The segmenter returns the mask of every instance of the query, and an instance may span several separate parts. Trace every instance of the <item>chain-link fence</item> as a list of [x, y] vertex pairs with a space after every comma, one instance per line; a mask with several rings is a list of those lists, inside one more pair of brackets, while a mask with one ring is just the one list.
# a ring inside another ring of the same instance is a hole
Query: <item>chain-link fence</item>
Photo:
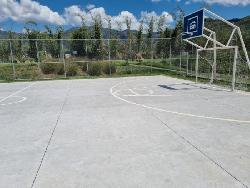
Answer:
[[[75, 77], [104, 76], [137, 75], [164, 74], [192, 79], [195, 77], [196, 52], [196, 48], [177, 38], [137, 39], [104, 39], [100, 40], [94, 39], [80, 39], [76, 40], [70, 39], [64, 39], [60, 40], [52, 39], [36, 39], [30, 40], [24, 39], [0, 40], [0, 80], [26, 79], [30, 80]], [[229, 86], [232, 72], [232, 61], [233, 56], [231, 52], [227, 51], [226, 53], [222, 53], [217, 56], [218, 65], [215, 82], [222, 83]], [[199, 54], [199, 69], [198, 74], [199, 80], [209, 82], [211, 77], [213, 54], [209, 52]], [[249, 90], [249, 69], [242, 59], [238, 59], [236, 85], [244, 90]]]

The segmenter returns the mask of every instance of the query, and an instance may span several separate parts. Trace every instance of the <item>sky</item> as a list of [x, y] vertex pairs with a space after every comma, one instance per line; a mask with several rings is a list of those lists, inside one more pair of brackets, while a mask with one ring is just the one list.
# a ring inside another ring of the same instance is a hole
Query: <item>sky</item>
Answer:
[[13, 30], [17, 32], [22, 32], [26, 22], [32, 20], [38, 22], [38, 29], [43, 29], [45, 24], [55, 27], [60, 25], [67, 29], [81, 25], [82, 21], [81, 16], [87, 25], [91, 25], [93, 16], [100, 16], [103, 21], [103, 26], [107, 28], [107, 20], [110, 19], [114, 29], [126, 29], [125, 19], [129, 18], [131, 21], [131, 25], [132, 29], [138, 29], [141, 20], [147, 21], [153, 16], [155, 20], [159, 19], [160, 17], [164, 17], [165, 26], [171, 26], [175, 22], [171, 14], [176, 8], [178, 6], [182, 8], [185, 12], [187, 14], [191, 13], [201, 8], [205, 5], [209, 7], [214, 12], [227, 19], [240, 18], [250, 15], [250, 0], [90, 0], [14, 0], [0, 0], [0, 30]]

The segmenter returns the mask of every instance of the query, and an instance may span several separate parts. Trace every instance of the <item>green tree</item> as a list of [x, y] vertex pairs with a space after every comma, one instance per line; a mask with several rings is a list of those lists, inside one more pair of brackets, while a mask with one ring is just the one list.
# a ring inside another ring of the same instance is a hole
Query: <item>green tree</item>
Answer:
[[152, 16], [150, 20], [148, 25], [147, 36], [147, 57], [149, 57], [153, 58], [153, 41], [152, 37], [153, 39], [154, 27], [154, 22], [155, 20], [153, 16]]
[[164, 38], [164, 31], [166, 20], [165, 16], [163, 15], [161, 16], [160, 17], [157, 23], [157, 33], [160, 39], [157, 41], [156, 50], [156, 55], [161, 56], [162, 58], [164, 50], [164, 46], [165, 40], [161, 38]]
[[28, 56], [31, 58], [35, 59], [35, 61], [38, 61], [37, 56], [37, 49], [38, 51], [37, 47], [38, 47], [36, 44], [36, 39], [38, 39], [40, 34], [40, 31], [37, 30], [37, 23], [33, 21], [29, 21], [25, 23], [25, 27], [27, 39], [29, 39], [29, 43]]
[[167, 27], [166, 26], [164, 33], [164, 39], [165, 37], [164, 41], [163, 54], [163, 58], [168, 58], [170, 53], [171, 39], [171, 29], [170, 29]]
[[62, 26], [58, 26], [56, 30], [56, 34], [57, 44], [56, 49], [58, 56], [60, 54], [61, 48], [61, 41], [63, 38], [64, 34], [64, 30]]
[[101, 38], [102, 40], [102, 23], [101, 18], [100, 16], [96, 16], [94, 19], [94, 30], [93, 34], [92, 39], [94, 39], [94, 45], [92, 47], [92, 57], [95, 57], [97, 59], [101, 59], [103, 56], [103, 46]]
[[47, 40], [48, 39], [52, 39], [47, 41], [45, 47], [46, 45], [46, 52], [50, 54], [53, 58], [58, 58], [57, 45], [55, 40], [53, 39], [55, 39], [55, 35], [52, 30], [50, 26], [49, 25], [45, 25], [46, 32], [45, 32]]
[[[110, 54], [111, 58], [114, 57], [116, 57], [117, 53], [117, 44], [118, 44], [117, 40], [110, 40], [109, 43]], [[106, 19], [106, 20], [108, 24], [108, 38], [111, 39], [117, 39], [117, 38], [116, 34], [113, 34], [112, 29], [112, 21], [110, 16], [109, 15]]]
[[87, 55], [86, 50], [86, 41], [84, 40], [77, 40], [80, 39], [86, 39], [87, 37], [87, 30], [85, 26], [81, 26], [79, 29], [75, 30], [72, 34], [72, 38], [73, 40], [71, 46], [73, 51], [77, 51], [78, 56], [85, 56]]
[[131, 41], [132, 43], [131, 38], [132, 40], [131, 31], [131, 22], [132, 24], [131, 18], [127, 17], [126, 16], [125, 22], [127, 29], [127, 50], [128, 48], [127, 53], [127, 63], [128, 61], [131, 56]]
[[143, 37], [143, 23], [144, 23], [142, 20], [141, 22], [136, 35], [136, 49], [138, 54], [141, 50], [142, 43]]

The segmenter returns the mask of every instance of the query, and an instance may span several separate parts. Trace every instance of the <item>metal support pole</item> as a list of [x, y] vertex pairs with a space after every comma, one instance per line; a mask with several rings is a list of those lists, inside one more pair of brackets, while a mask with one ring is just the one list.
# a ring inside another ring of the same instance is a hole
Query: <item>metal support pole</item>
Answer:
[[216, 33], [213, 33], [213, 45], [214, 51], [213, 49], [214, 53], [214, 57], [212, 69], [211, 76], [210, 84], [212, 84], [214, 80], [215, 78], [216, 80], [216, 74], [217, 60], [217, 48], [216, 50], [217, 46], [217, 45], [215, 41], [216, 41]]
[[193, 76], [193, 65], [192, 60], [190, 63], [191, 71], [190, 75]]
[[23, 45], [23, 37], [22, 35], [21, 42], [21, 50], [22, 56], [24, 52]]
[[153, 38], [151, 38], [151, 73], [152, 71], [152, 63], [154, 58], [153, 45]]
[[182, 61], [182, 52], [180, 51], [179, 65], [179, 69], [181, 70], [179, 70], [181, 73]]
[[235, 47], [235, 54], [234, 58], [233, 71], [232, 86], [232, 91], [236, 90], [235, 89], [236, 75], [237, 64], [238, 58], [238, 47]]
[[196, 74], [195, 73], [196, 77], [196, 83], [198, 83], [198, 63], [199, 55], [199, 51], [197, 48], [196, 59], [196, 64], [195, 68]]
[[239, 37], [240, 37], [240, 40], [242, 45], [243, 51], [245, 55], [247, 63], [249, 67], [250, 70], [250, 62], [247, 50], [244, 42], [240, 28], [237, 28]]
[[187, 54], [186, 59], [186, 74], [188, 77], [189, 71], [188, 69], [189, 65], [189, 53], [187, 52], [186, 56]]
[[12, 47], [12, 43], [10, 40], [9, 44], [10, 50], [11, 61], [13, 72], [13, 77], [15, 81], [16, 78], [16, 72], [14, 62], [13, 52]]
[[111, 53], [110, 49], [111, 51], [110, 46], [110, 41], [108, 38], [108, 54], [109, 58], [108, 56], [109, 60], [109, 67], [110, 77], [112, 73], [111, 70]]
[[39, 54], [38, 46], [37, 39], [35, 42], [36, 50], [37, 62], [39, 70], [40, 69], [40, 65]]
[[169, 57], [170, 61], [170, 67], [172, 64], [172, 59], [171, 61], [172, 57], [172, 49], [171, 38], [170, 41], [170, 53]]
[[85, 40], [85, 48], [86, 58], [88, 54], [88, 49], [87, 40]]
[[66, 79], [67, 77], [66, 64], [64, 54], [64, 49], [63, 40], [62, 39], [60, 40], [61, 46], [61, 56], [64, 66], [64, 75]]

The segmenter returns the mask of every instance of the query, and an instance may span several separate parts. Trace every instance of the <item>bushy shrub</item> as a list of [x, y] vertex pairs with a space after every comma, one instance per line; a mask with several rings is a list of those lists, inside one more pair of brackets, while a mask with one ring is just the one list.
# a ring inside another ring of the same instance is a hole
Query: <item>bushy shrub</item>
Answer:
[[109, 73], [113, 74], [116, 73], [116, 65], [113, 63], [108, 64], [110, 63], [104, 63], [102, 67], [102, 71], [106, 74], [111, 74]]
[[40, 74], [40, 72], [38, 68], [38, 65], [34, 63], [29, 63], [25, 64], [20, 64], [16, 66], [16, 68], [17, 78], [24, 79], [28, 79], [35, 80], [39, 78]]
[[102, 69], [101, 64], [98, 62], [92, 62], [94, 63], [90, 63], [89, 66], [87, 73], [92, 76], [97, 76], [101, 75]]
[[117, 69], [117, 74], [121, 75], [132, 74], [132, 71], [131, 67], [127, 66], [128, 67], [123, 66], [119, 66]]
[[77, 65], [81, 68], [82, 71], [87, 72], [87, 65], [91, 63], [87, 62], [83, 62], [79, 61], [80, 62], [75, 61], [77, 62], [71, 62]]
[[70, 63], [68, 64], [67, 65], [67, 76], [76, 76], [77, 75], [79, 71], [79, 67], [75, 64], [74, 63]]
[[51, 74], [55, 73], [55, 64], [53, 63], [54, 64], [50, 63], [42, 63], [40, 67], [41, 67], [42, 72], [45, 74]]
[[62, 63], [42, 63], [41, 65], [41, 69], [44, 74], [60, 74], [58, 75], [64, 74], [64, 64]]
[[14, 80], [12, 65], [10, 64], [4, 64], [0, 65], [0, 79], [3, 80], [9, 81]]
[[81, 69], [83, 70], [81, 71], [87, 72], [88, 68], [88, 65], [91, 63], [87, 62], [84, 62], [82, 65]]
[[63, 75], [65, 72], [64, 68], [64, 64], [62, 62], [61, 64], [57, 64], [56, 69], [56, 73], [59, 75]]

